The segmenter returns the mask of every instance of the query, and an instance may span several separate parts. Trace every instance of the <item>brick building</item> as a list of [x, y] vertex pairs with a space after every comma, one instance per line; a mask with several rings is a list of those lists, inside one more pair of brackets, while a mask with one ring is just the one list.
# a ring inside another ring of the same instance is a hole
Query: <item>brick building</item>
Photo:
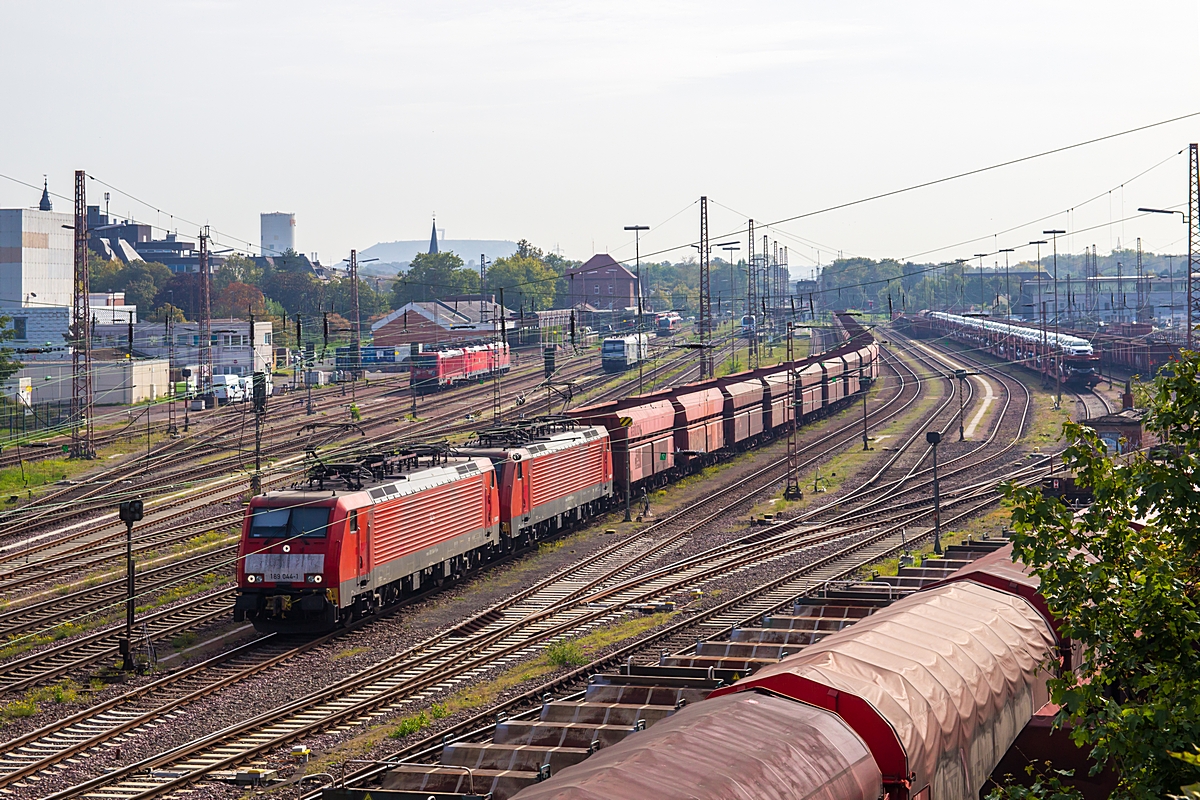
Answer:
[[635, 307], [637, 303], [637, 276], [607, 254], [596, 254], [581, 266], [567, 271], [566, 276], [570, 294], [570, 306], [577, 307], [586, 304], [596, 309], [613, 310]]
[[[371, 327], [374, 346], [395, 346], [413, 343], [430, 344], [490, 340], [498, 334], [500, 327], [498, 320], [502, 310], [491, 295], [472, 295], [433, 301], [411, 302], [373, 323]], [[526, 340], [531, 329], [535, 342], [537, 334], [537, 317], [529, 314], [523, 321], [519, 312], [504, 309], [509, 342], [514, 344]]]

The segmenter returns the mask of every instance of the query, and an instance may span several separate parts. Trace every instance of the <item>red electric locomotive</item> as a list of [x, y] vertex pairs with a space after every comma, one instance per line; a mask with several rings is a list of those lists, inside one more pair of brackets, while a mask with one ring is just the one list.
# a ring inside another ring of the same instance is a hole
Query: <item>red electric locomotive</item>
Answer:
[[489, 460], [452, 456], [446, 448], [425, 448], [390, 456], [379, 456], [354, 464], [316, 465], [304, 484], [252, 498], [245, 520], [239, 550], [239, 588], [234, 610], [236, 621], [249, 620], [260, 630], [326, 630], [448, 576], [460, 573], [508, 549], [500, 534], [500, 507], [496, 474]]
[[412, 380], [419, 392], [432, 392], [458, 384], [490, 376], [498, 371], [503, 375], [510, 370], [511, 358], [509, 345], [501, 343], [486, 344], [419, 352], [413, 359]]
[[608, 432], [603, 426], [580, 426], [574, 419], [545, 418], [481, 433], [477, 441], [457, 451], [462, 454], [490, 459], [499, 476], [499, 498], [503, 533], [520, 543], [526, 543], [601, 512], [610, 504], [613, 494], [613, 461]]
[[571, 420], [539, 420], [482, 434], [478, 444], [458, 450], [430, 447], [390, 456], [376, 456], [354, 464], [316, 465], [303, 485], [253, 498], [246, 516], [239, 553], [239, 592], [235, 604], [235, 620], [249, 620], [261, 631], [323, 631], [428, 587], [599, 513], [610, 506], [613, 494], [613, 466], [608, 434], [603, 427], [579, 426]]

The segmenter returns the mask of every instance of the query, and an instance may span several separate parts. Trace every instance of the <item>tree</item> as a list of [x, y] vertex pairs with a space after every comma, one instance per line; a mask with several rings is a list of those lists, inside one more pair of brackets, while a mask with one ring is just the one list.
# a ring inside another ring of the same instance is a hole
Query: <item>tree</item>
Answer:
[[409, 302], [435, 300], [449, 296], [478, 293], [479, 284], [477, 271], [464, 268], [462, 259], [451, 251], [430, 254], [419, 254], [414, 257], [407, 272], [401, 275], [393, 288], [392, 308], [400, 308]]
[[[14, 349], [5, 346], [0, 348], [0, 381], [6, 380], [23, 367], [22, 363], [14, 357]], [[0, 342], [12, 341], [15, 337], [12, 317], [4, 314], [0, 319]]]
[[1120, 775], [1116, 798], [1160, 798], [1195, 780], [1197, 769], [1170, 754], [1190, 751], [1200, 738], [1200, 491], [1195, 487], [1200, 470], [1200, 354], [1187, 352], [1153, 380], [1144, 429], [1170, 445], [1170, 450], [1118, 454], [1107, 451], [1095, 431], [1081, 424], [1066, 423], [1064, 461], [1081, 485], [1091, 489], [1095, 502], [1078, 514], [1036, 488], [1006, 487], [1013, 509], [1015, 552], [1041, 579], [1041, 593], [1061, 623], [1061, 633], [1083, 646], [1079, 670], [1050, 680], [1051, 700], [1060, 706], [1058, 722], [1072, 723], [1071, 737], [1090, 750], [1098, 766], [1111, 763]]
[[265, 295], [278, 302], [285, 308], [288, 314], [303, 313], [310, 314], [319, 312], [322, 308], [323, 292], [321, 284], [311, 273], [276, 270], [267, 277], [262, 288]]
[[89, 286], [91, 291], [99, 293], [108, 292], [125, 292], [126, 303], [137, 306], [141, 314], [149, 316], [162, 301], [158, 299], [160, 292], [173, 281], [174, 275], [168, 267], [158, 262], [132, 261], [126, 264], [116, 261], [105, 261], [96, 257], [89, 260]]
[[215, 302], [215, 312], [217, 316], [223, 316], [243, 318], [251, 311], [256, 314], [262, 315], [266, 312], [263, 293], [255, 286], [239, 282], [228, 283]]
[[235, 254], [227, 257], [225, 261], [216, 271], [213, 275], [213, 290], [220, 293], [231, 283], [241, 283], [260, 287], [264, 277], [264, 271], [252, 258], [238, 254]]
[[506, 290], [506, 305], [513, 308], [523, 304], [531, 310], [544, 310], [554, 307], [556, 284], [559, 274], [541, 259], [530, 255], [523, 255], [519, 253], [510, 257], [497, 259], [487, 271], [487, 289], [494, 294], [502, 287]]

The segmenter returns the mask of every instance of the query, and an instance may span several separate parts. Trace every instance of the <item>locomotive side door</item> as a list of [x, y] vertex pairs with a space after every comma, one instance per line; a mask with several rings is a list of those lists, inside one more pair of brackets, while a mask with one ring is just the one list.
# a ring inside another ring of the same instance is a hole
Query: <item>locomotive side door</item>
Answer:
[[355, 541], [356, 563], [356, 571], [359, 587], [366, 586], [369, 581], [371, 566], [371, 539], [373, 515], [371, 508], [360, 508], [351, 511], [351, 528]]

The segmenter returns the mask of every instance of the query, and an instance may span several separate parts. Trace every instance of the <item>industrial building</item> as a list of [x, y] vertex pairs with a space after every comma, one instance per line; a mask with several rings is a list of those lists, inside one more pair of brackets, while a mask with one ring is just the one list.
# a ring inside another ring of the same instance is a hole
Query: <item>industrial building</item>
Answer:
[[502, 310], [491, 295], [466, 295], [435, 301], [411, 302], [380, 319], [371, 326], [374, 344], [378, 346], [395, 346], [413, 343], [430, 344], [488, 340], [495, 338], [500, 333], [499, 314], [504, 314], [510, 342], [537, 341], [538, 318], [531, 313], [523, 318], [520, 313], [507, 308]]
[[262, 256], [277, 256], [289, 251], [295, 251], [295, 213], [274, 212], [260, 214], [261, 252]]
[[35, 306], [69, 306], [72, 301], [73, 249], [73, 215], [50, 210], [49, 196], [45, 194], [40, 209], [0, 209], [0, 305], [8, 307]]
[[579, 267], [566, 271], [572, 307], [588, 305], [596, 309], [614, 310], [637, 307], [637, 278], [631, 271], [607, 254], [597, 254]]
[[[274, 362], [273, 325], [269, 322], [255, 322], [254, 342], [251, 346], [249, 320], [233, 319], [213, 319], [210, 327], [213, 374], [248, 375], [256, 371], [271, 371]], [[139, 322], [134, 327], [134, 343], [133, 350], [135, 357], [164, 358], [170, 360], [173, 367], [195, 369], [199, 362], [200, 339], [198, 322], [174, 322], [170, 324], [171, 338], [167, 336], [167, 322]], [[97, 324], [93, 331], [93, 346], [97, 348], [110, 348], [120, 351], [128, 351], [128, 324]]]
[[[94, 403], [98, 405], [125, 405], [168, 398], [170, 390], [169, 365], [167, 359], [102, 359], [102, 352], [92, 362], [92, 379]], [[13, 398], [22, 387], [22, 379], [27, 379], [28, 399], [34, 405], [51, 404], [62, 405], [70, 402], [72, 391], [72, 361], [68, 360], [40, 361], [26, 364], [5, 383], [4, 395]]]
[[1108, 325], [1122, 323], [1155, 322], [1162, 326], [1177, 327], [1186, 326], [1187, 304], [1187, 278], [1184, 273], [1172, 277], [1145, 274], [1139, 281], [1136, 275], [1101, 276], [1084, 279], [1069, 277], [1058, 281], [1057, 292], [1053, 278], [1021, 281], [1021, 292], [1015, 312], [1029, 321], [1040, 321], [1043, 315], [1047, 322], [1054, 322], [1057, 311], [1061, 311], [1060, 324], [1098, 322]]

